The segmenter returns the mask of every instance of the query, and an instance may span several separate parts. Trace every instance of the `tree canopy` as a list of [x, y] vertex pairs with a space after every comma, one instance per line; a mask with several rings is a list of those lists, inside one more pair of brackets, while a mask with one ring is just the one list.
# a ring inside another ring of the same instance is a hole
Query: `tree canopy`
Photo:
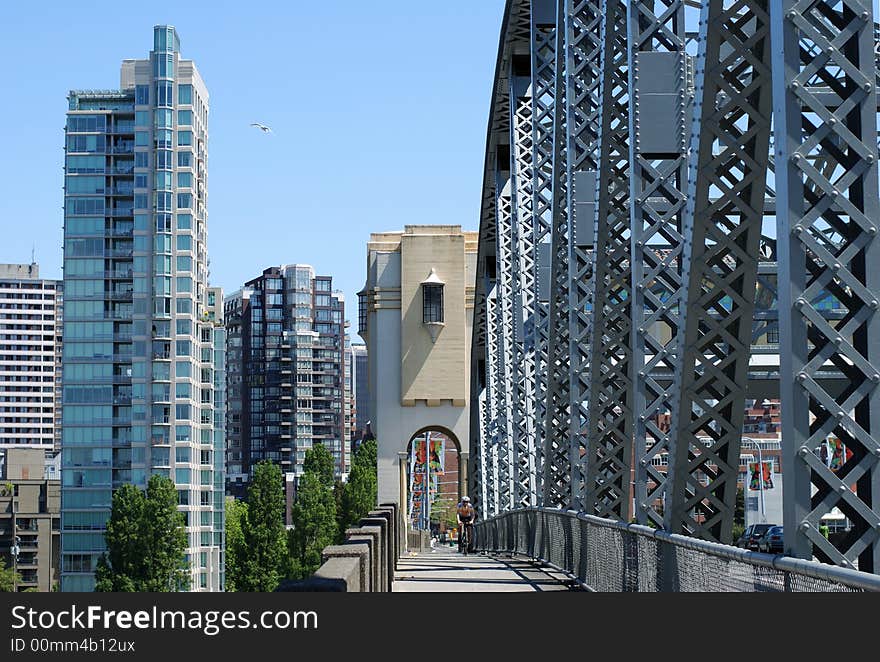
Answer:
[[185, 554], [187, 543], [184, 514], [177, 511], [178, 499], [175, 484], [167, 477], [155, 473], [150, 478], [145, 492], [131, 484], [124, 485], [114, 492], [110, 517], [105, 530], [106, 553], [99, 559], [96, 571], [96, 591], [111, 592], [170, 592], [188, 589], [189, 577]]
[[[235, 590], [253, 592], [273, 592], [282, 577], [287, 553], [284, 521], [285, 501], [280, 467], [270, 461], [262, 461], [255, 466], [253, 481], [248, 489], [247, 507], [243, 515], [239, 514], [238, 520], [241, 527], [241, 538], [236, 547], [235, 561], [237, 576], [233, 578]], [[229, 524], [227, 520], [227, 533]]]

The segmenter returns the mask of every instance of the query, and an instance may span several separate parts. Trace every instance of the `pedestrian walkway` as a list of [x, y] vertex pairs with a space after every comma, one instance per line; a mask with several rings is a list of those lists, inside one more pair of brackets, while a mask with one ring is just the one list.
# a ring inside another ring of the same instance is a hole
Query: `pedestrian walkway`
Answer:
[[437, 545], [431, 549], [417, 554], [404, 554], [399, 560], [392, 588], [392, 592], [534, 592], [570, 590], [566, 582], [569, 577], [550, 568], [543, 567], [522, 557], [491, 556], [478, 554], [461, 555], [453, 548]]

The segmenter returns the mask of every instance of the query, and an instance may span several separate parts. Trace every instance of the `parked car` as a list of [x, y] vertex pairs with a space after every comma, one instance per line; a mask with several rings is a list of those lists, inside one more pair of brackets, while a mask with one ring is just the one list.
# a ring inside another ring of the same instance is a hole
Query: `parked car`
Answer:
[[744, 548], [753, 551], [758, 551], [758, 540], [771, 528], [778, 525], [769, 524], [757, 524], [749, 525], [740, 537], [735, 543], [736, 547]]
[[758, 551], [769, 553], [782, 553], [784, 548], [783, 543], [783, 526], [771, 526], [758, 541]]

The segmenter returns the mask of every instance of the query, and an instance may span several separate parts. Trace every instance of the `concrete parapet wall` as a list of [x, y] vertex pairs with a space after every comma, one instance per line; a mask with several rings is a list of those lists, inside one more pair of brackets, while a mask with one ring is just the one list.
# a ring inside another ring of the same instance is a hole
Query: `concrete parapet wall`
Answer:
[[282, 582], [277, 591], [387, 592], [391, 590], [396, 564], [406, 543], [403, 532], [399, 509], [396, 503], [384, 503], [359, 521], [358, 526], [346, 530], [343, 544], [327, 546], [322, 552], [322, 564], [311, 578], [304, 580]]

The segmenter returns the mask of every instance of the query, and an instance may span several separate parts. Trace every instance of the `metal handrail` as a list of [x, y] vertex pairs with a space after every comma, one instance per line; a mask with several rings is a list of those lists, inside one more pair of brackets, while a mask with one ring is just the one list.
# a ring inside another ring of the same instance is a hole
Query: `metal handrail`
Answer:
[[[599, 527], [614, 529], [678, 547], [696, 551], [720, 558], [836, 583], [852, 588], [880, 593], [880, 575], [865, 572], [810, 560], [750, 551], [732, 546], [676, 534], [642, 525], [607, 519], [571, 510], [533, 507], [508, 511], [476, 524], [476, 530], [522, 513], [542, 513], [556, 517], [566, 517], [580, 520]], [[481, 537], [477, 535], [477, 545], [485, 544]], [[539, 558], [543, 563], [549, 560]]]

